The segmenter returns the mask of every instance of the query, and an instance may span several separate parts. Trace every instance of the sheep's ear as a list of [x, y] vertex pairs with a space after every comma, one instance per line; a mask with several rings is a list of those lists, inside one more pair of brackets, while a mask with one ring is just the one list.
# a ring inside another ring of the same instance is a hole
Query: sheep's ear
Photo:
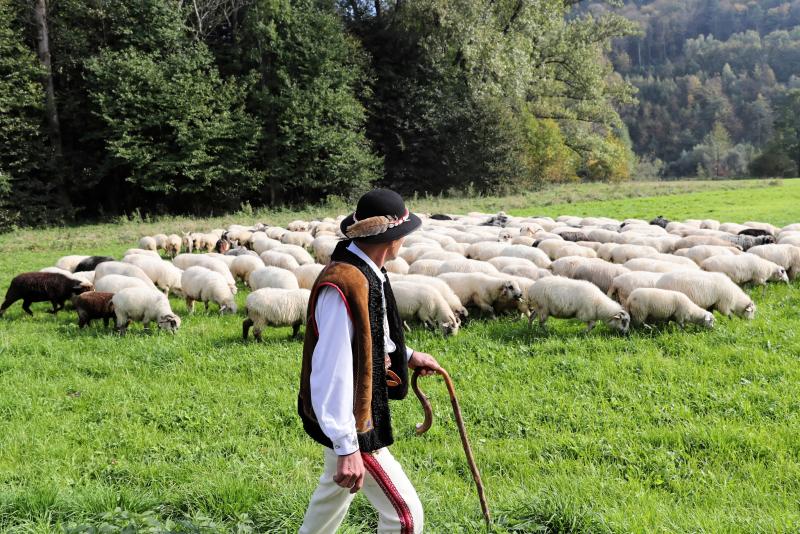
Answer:
[[612, 317], [615, 319], [619, 319], [621, 320], [624, 316], [624, 312], [620, 311], [622, 312], [619, 312]]

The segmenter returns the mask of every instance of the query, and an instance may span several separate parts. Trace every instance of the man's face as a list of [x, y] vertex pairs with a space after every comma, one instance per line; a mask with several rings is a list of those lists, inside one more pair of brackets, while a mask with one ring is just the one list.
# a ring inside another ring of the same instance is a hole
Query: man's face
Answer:
[[398, 239], [391, 242], [390, 245], [391, 245], [387, 253], [386, 261], [390, 261], [396, 259], [398, 255], [400, 249], [406, 237], [403, 237]]

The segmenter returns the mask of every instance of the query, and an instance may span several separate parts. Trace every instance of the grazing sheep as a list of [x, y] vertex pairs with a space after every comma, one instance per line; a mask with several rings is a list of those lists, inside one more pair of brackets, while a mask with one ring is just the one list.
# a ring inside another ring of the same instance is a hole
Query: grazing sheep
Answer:
[[164, 249], [167, 255], [172, 258], [176, 256], [180, 253], [182, 241], [180, 237], [176, 234], [171, 234], [167, 236], [167, 237]]
[[660, 252], [653, 247], [628, 244], [623, 244], [612, 249], [609, 255], [609, 259], [614, 263], [623, 264], [632, 259], [641, 258], [657, 255]]
[[666, 229], [668, 224], [670, 223], [670, 221], [662, 216], [660, 215], [655, 218], [651, 220], [649, 224], [659, 226]]
[[195, 255], [191, 254], [180, 254], [173, 259], [173, 264], [184, 271], [193, 266], [201, 266], [213, 271], [220, 273], [226, 280], [233, 294], [237, 293], [236, 283], [228, 267], [225, 262], [217, 258], [204, 254]]
[[412, 264], [422, 258], [422, 256], [426, 255], [432, 252], [438, 252], [442, 250], [436, 246], [422, 244], [418, 244], [410, 247], [401, 247], [398, 257], [402, 257], [407, 263]]
[[483, 261], [487, 261], [492, 258], [501, 255], [503, 250], [510, 246], [505, 242], [497, 242], [481, 241], [472, 244], [467, 247], [466, 254], [466, 258]]
[[109, 274], [97, 281], [94, 289], [99, 292], [105, 292], [116, 293], [124, 289], [132, 287], [139, 287], [143, 288], [154, 289], [153, 285], [149, 284], [142, 280], [134, 277], [116, 274]]
[[737, 236], [731, 236], [727, 239], [711, 236], [695, 235], [691, 235], [678, 240], [674, 245], [674, 250], [685, 248], [690, 248], [697, 245], [731, 246], [731, 243], [738, 244], [734, 241]]
[[113, 261], [101, 263], [95, 270], [95, 280], [97, 284], [103, 277], [113, 274], [117, 274], [140, 279], [146, 283], [149, 287], [156, 288], [152, 281], [142, 269], [132, 264], [121, 262]]
[[132, 249], [127, 249], [123, 255], [123, 257], [127, 256], [136, 255], [144, 255], [157, 258], [160, 258], [160, 255], [156, 252], [139, 248], [130, 248]]
[[116, 318], [116, 327], [119, 334], [124, 336], [130, 323], [135, 321], [142, 322], [147, 330], [151, 322], [155, 321], [160, 328], [174, 334], [180, 326], [181, 322], [180, 317], [172, 312], [168, 299], [164, 294], [154, 289], [146, 288], [128, 288], [120, 291], [113, 296], [111, 302]]
[[259, 257], [258, 253], [255, 252], [243, 246], [238, 246], [229, 250], [224, 253], [225, 256], [232, 256], [236, 257], [241, 256], [245, 256], [250, 255], [248, 256]]
[[558, 249], [552, 257], [553, 261], [564, 257], [575, 256], [579, 256], [589, 258], [596, 258], [597, 254], [593, 249], [573, 244], [571, 244]]
[[235, 314], [237, 309], [233, 294], [224, 276], [219, 273], [200, 266], [193, 266], [183, 272], [181, 279], [181, 286], [189, 313], [194, 313], [194, 301], [202, 301], [208, 311], [210, 301], [218, 304], [220, 314], [227, 312]]
[[713, 256], [724, 255], [738, 255], [742, 254], [742, 251], [733, 247], [729, 247], [709, 245], [698, 245], [689, 248], [676, 250], [673, 255], [680, 257], [687, 257], [699, 265], [705, 260]]
[[256, 290], [265, 288], [299, 289], [298, 281], [295, 275], [290, 271], [278, 267], [270, 266], [265, 266], [252, 271], [248, 279], [248, 284], [251, 289]]
[[315, 238], [308, 232], [304, 231], [289, 231], [282, 235], [280, 239], [281, 243], [304, 247], [310, 247]]
[[406, 275], [398, 275], [390, 275], [392, 284], [395, 280], [420, 284], [424, 284], [434, 288], [439, 292], [458, 319], [462, 320], [468, 316], [468, 311], [459, 298], [446, 282], [438, 277], [432, 276], [416, 275], [412, 274]]
[[795, 234], [791, 235], [782, 236], [778, 242], [778, 244], [786, 244], [796, 246], [800, 246], [800, 234]]
[[72, 297], [72, 302], [77, 312], [79, 329], [89, 325], [93, 319], [102, 319], [105, 327], [109, 327], [109, 321], [115, 317], [113, 306], [111, 302], [114, 293], [106, 292], [89, 291]]
[[532, 312], [529, 319], [529, 323], [538, 315], [540, 327], [544, 327], [549, 316], [566, 319], [575, 318], [587, 324], [586, 333], [590, 332], [598, 320], [604, 322], [610, 327], [624, 334], [629, 330], [630, 316], [620, 305], [609, 298], [592, 283], [581, 280], [573, 280], [562, 277], [555, 276], [538, 280], [529, 291], [529, 298]]
[[292, 326], [292, 337], [297, 337], [300, 326], [306, 322], [306, 313], [310, 296], [310, 291], [306, 289], [286, 289], [265, 288], [254, 291], [248, 295], [246, 301], [246, 313], [247, 317], [243, 322], [243, 339], [247, 339], [249, 330], [252, 326], [254, 338], [260, 342], [262, 330], [267, 326]]
[[519, 235], [511, 238], [511, 244], [516, 245], [521, 245], [529, 247], [533, 246], [536, 240], [534, 237], [526, 235]]
[[476, 273], [495, 274], [499, 272], [495, 267], [490, 264], [483, 261], [469, 259], [465, 259], [445, 261], [440, 267], [438, 274], [453, 273]]
[[454, 335], [458, 332], [459, 322], [453, 311], [439, 292], [431, 286], [409, 282], [400, 281], [392, 284], [392, 288], [400, 315], [403, 320], [419, 319], [422, 323], [431, 328], [441, 328], [444, 335]]
[[689, 258], [667, 254], [659, 253], [645, 259], [651, 259], [675, 264], [680, 265], [687, 269], [698, 269], [698, 265], [694, 261]]
[[607, 296], [619, 302], [624, 306], [628, 297], [633, 290], [640, 288], [651, 288], [656, 287], [656, 284], [663, 274], [644, 271], [634, 271], [617, 276], [614, 278], [607, 292]]
[[[272, 250], [282, 244], [280, 240], [271, 239], [267, 237], [262, 233], [258, 233], [259, 239], [253, 239], [251, 244], [254, 251], [259, 255], [269, 250]], [[315, 242], [320, 240], [319, 237]], [[313, 242], [311, 247], [314, 248]]]
[[425, 253], [418, 257], [415, 261], [428, 260], [432, 260], [445, 261], [463, 259], [466, 257], [462, 254], [457, 253], [443, 250], [433, 250]]
[[181, 279], [183, 271], [171, 263], [158, 258], [140, 255], [134, 255], [132, 256], [126, 256], [123, 261], [139, 267], [150, 279], [156, 286], [167, 294], [171, 292], [177, 296], [182, 297]]
[[319, 264], [309, 264], [303, 265], [294, 271], [294, 274], [297, 280], [299, 287], [303, 289], [312, 289], [315, 282], [321, 272], [326, 266]]
[[287, 225], [287, 230], [290, 232], [308, 232], [310, 227], [309, 222], [301, 220], [294, 220]]
[[756, 255], [764, 259], [772, 262], [786, 269], [789, 279], [794, 281], [800, 273], [800, 247], [786, 244], [771, 244], [755, 246], [749, 249], [748, 253]]
[[[686, 266], [658, 259], [648, 258], [636, 258], [625, 263], [624, 266], [631, 271], [643, 271], [659, 273], [664, 273], [690, 270]], [[697, 270], [697, 266], [694, 264], [694, 270]]]
[[546, 269], [539, 268], [533, 265], [515, 265], [507, 265], [499, 270], [503, 273], [515, 276], [526, 278], [534, 281], [547, 276], [552, 276], [552, 273]]
[[102, 263], [114, 261], [114, 258], [109, 256], [89, 256], [77, 264], [74, 269], [74, 272], [95, 271], [97, 266]]
[[606, 262], [602, 263], [598, 262], [593, 262], [589, 264], [584, 263], [577, 266], [573, 272], [571, 278], [578, 280], [584, 280], [593, 283], [604, 293], [608, 292], [614, 279], [619, 276], [630, 272], [630, 270], [623, 266]]
[[552, 274], [569, 278], [572, 278], [576, 269], [581, 265], [604, 265], [608, 262], [599, 258], [587, 258], [580, 256], [568, 256], [554, 261], [551, 265], [551, 270]]
[[205, 256], [219, 260], [223, 262], [227, 266], [229, 270], [232, 264], [236, 257], [236, 256], [232, 255], [228, 255], [225, 253], [212, 252], [205, 254]]
[[447, 283], [465, 307], [473, 305], [494, 318], [495, 312], [494, 307], [498, 300], [521, 300], [523, 295], [518, 283], [510, 279], [497, 278], [480, 272], [465, 273], [459, 272], [450, 272], [437, 276]]
[[166, 248], [168, 237], [166, 234], [160, 233], [161, 234], [156, 234], [152, 236], [156, 243], [156, 250], [165, 250]]
[[781, 229], [776, 227], [772, 224], [754, 221], [746, 221], [742, 224], [752, 229], [762, 230], [766, 232], [770, 235], [774, 237], [779, 233]]
[[398, 257], [394, 259], [386, 262], [384, 266], [387, 272], [391, 272], [399, 274], [407, 274], [409, 271], [409, 265], [402, 257]]
[[77, 280], [59, 273], [33, 272], [28, 272], [17, 275], [13, 278], [6, 293], [4, 301], [0, 307], [0, 318], [12, 304], [19, 300], [23, 300], [22, 309], [29, 315], [33, 315], [29, 304], [37, 302], [49, 302], [53, 305], [50, 313], [55, 314], [64, 307], [64, 303], [74, 295], [82, 293], [91, 289], [91, 284]]
[[544, 239], [535, 243], [534, 248], [543, 252], [552, 260], [559, 259], [555, 256], [561, 248], [572, 245], [572, 244], [561, 239], [556, 240], [554, 239]]
[[753, 254], [746, 253], [738, 256], [717, 256], [709, 258], [701, 264], [702, 269], [706, 271], [724, 273], [735, 283], [741, 285], [748, 283], [764, 286], [765, 292], [767, 281], [781, 281], [789, 283], [787, 272], [783, 267]]
[[70, 255], [68, 256], [64, 256], [58, 259], [55, 265], [58, 268], [72, 272], [74, 272], [75, 268], [80, 262], [89, 257], [84, 255]]
[[436, 276], [438, 273], [444, 261], [429, 259], [419, 259], [411, 264], [407, 274], [415, 274], [431, 276]]
[[260, 257], [266, 266], [272, 266], [281, 268], [292, 272], [297, 269], [300, 265], [294, 257], [286, 253], [271, 250], [261, 254]]
[[139, 241], [139, 248], [146, 250], [157, 251], [158, 248], [156, 238], [149, 236], [143, 236]]
[[520, 245], [509, 245], [500, 251], [500, 256], [521, 258], [529, 260], [538, 267], [543, 268], [549, 268], [551, 264], [550, 258], [541, 250], [537, 248]]
[[267, 228], [263, 231], [269, 238], [278, 240], [289, 230], [276, 226], [271, 227]]
[[532, 262], [524, 258], [505, 256], [499, 256], [491, 259], [487, 262], [500, 271], [507, 266], [526, 266], [535, 268], [539, 268]]
[[772, 235], [759, 236], [738, 235], [732, 236], [726, 238], [729, 242], [739, 247], [743, 250], [746, 251], [755, 246], [775, 243], [775, 239]]
[[720, 273], [700, 271], [683, 271], [663, 274], [656, 283], [656, 287], [660, 289], [667, 289], [682, 292], [701, 308], [708, 310], [716, 310], [729, 317], [734, 314], [749, 320], [755, 316], [756, 306], [748, 296], [729, 278], [725, 275]]
[[39, 272], [44, 272], [57, 273], [62, 274], [70, 278], [83, 282], [87, 282], [93, 286], [95, 277], [95, 271], [85, 271], [74, 273], [67, 270], [61, 269], [57, 267], [47, 267], [40, 270]]
[[287, 254], [295, 258], [299, 265], [315, 263], [315, 260], [310, 253], [300, 246], [288, 244], [281, 244], [281, 245], [272, 249], [272, 251]]
[[246, 255], [235, 256], [229, 267], [232, 275], [236, 279], [245, 282], [248, 280], [250, 273], [259, 268], [264, 267], [264, 263], [258, 256]]
[[701, 308], [692, 302], [687, 296], [680, 292], [655, 288], [638, 288], [631, 293], [627, 300], [627, 307], [633, 324], [637, 325], [651, 322], [664, 322], [675, 321], [683, 328], [686, 322], [696, 324], [713, 329], [715, 322], [713, 314]]

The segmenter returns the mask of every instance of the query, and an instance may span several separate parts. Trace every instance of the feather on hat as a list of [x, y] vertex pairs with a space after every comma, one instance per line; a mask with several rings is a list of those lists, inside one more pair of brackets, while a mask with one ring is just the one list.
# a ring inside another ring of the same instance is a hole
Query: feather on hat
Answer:
[[346, 228], [345, 235], [349, 238], [354, 239], [372, 236], [381, 234], [407, 220], [396, 216], [374, 216], [360, 221], [358, 221]]

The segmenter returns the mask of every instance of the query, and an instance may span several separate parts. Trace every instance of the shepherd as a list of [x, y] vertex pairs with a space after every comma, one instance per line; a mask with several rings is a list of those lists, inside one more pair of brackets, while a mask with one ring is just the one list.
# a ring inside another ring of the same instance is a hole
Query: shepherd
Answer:
[[422, 533], [423, 511], [416, 490], [388, 448], [393, 443], [389, 399], [404, 399], [408, 390], [410, 369], [419, 369], [420, 375], [430, 375], [442, 370], [433, 356], [406, 348], [402, 323], [384, 265], [396, 257], [405, 237], [422, 225], [419, 217], [409, 212], [399, 194], [386, 188], [365, 193], [358, 201], [356, 211], [341, 222], [341, 230], [345, 237], [336, 247], [328, 264], [315, 282], [309, 302], [298, 402], [298, 412], [308, 435], [324, 447], [324, 471], [309, 503], [300, 534], [334, 533], [342, 522], [356, 493], [361, 490], [379, 514], [378, 533]]

